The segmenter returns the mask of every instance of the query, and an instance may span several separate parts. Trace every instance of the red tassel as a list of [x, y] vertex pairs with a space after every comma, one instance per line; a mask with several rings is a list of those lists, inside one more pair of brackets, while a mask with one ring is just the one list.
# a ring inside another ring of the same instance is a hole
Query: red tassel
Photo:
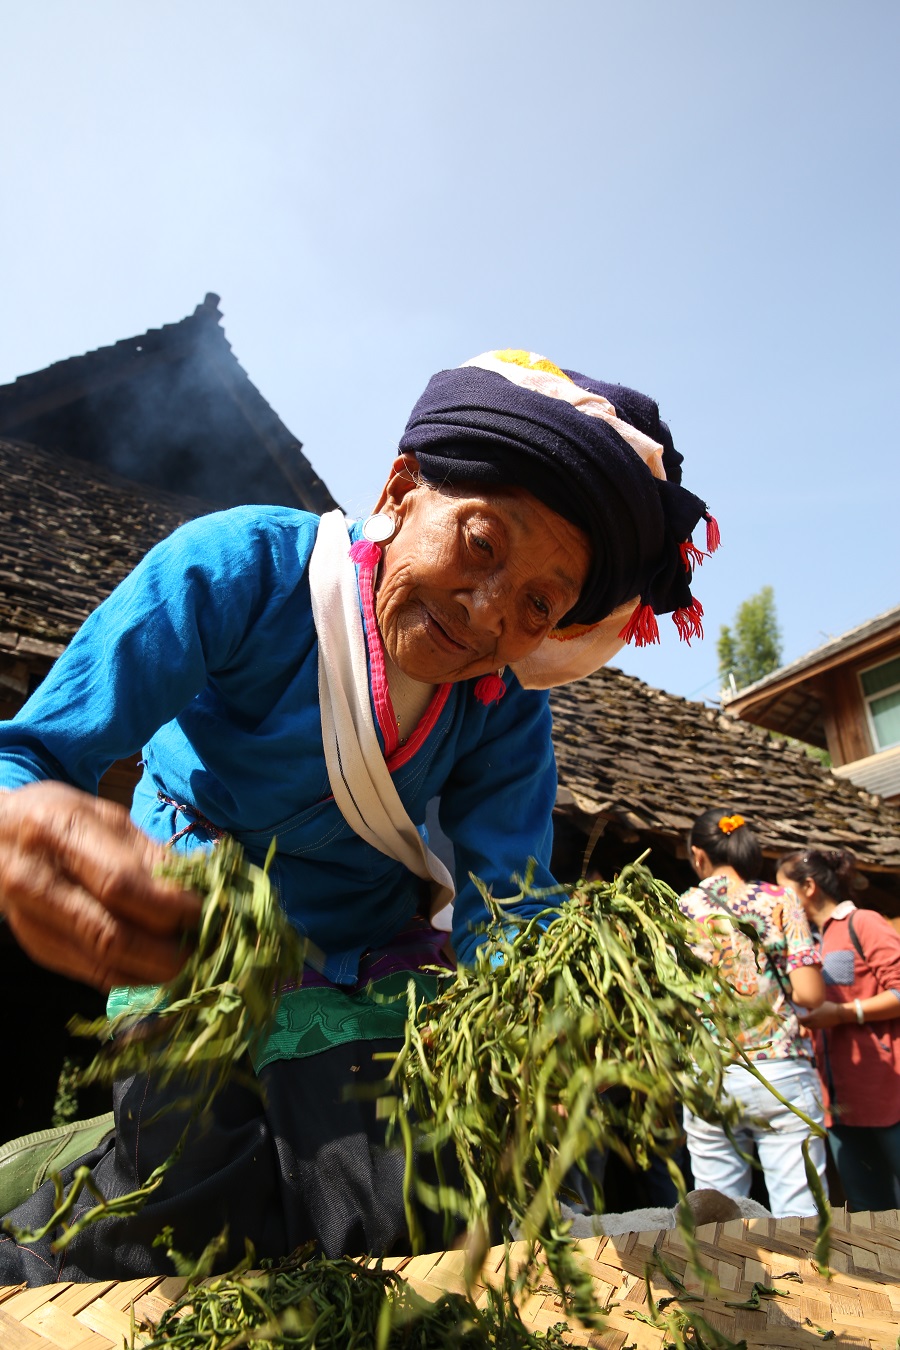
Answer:
[[673, 614], [673, 620], [678, 630], [680, 639], [690, 645], [692, 637], [703, 638], [703, 608], [698, 600], [692, 599], [690, 606], [676, 610]]
[[682, 562], [686, 571], [690, 572], [701, 565], [704, 559], [708, 555], [695, 546], [691, 540], [681, 542], [679, 546]]
[[506, 692], [506, 684], [499, 675], [492, 674], [480, 678], [476, 683], [474, 693], [477, 699], [486, 706], [499, 702]]
[[382, 547], [377, 543], [365, 539], [361, 539], [351, 545], [349, 556], [352, 561], [363, 567], [375, 567], [380, 562], [382, 555]]
[[716, 519], [707, 512], [705, 517], [707, 524], [707, 552], [710, 554], [714, 553], [719, 547], [721, 542], [720, 530]]
[[617, 635], [626, 643], [632, 643], [637, 647], [659, 643], [659, 631], [656, 616], [650, 604], [639, 603], [635, 609], [629, 622], [623, 630]]

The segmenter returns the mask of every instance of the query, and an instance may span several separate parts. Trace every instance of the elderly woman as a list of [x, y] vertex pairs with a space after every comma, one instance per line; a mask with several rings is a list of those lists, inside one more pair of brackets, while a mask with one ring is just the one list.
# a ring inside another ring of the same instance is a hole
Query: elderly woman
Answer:
[[[149, 873], [163, 848], [211, 847], [227, 831], [258, 861], [277, 839], [273, 873], [286, 912], [324, 957], [282, 996], [269, 1038], [254, 1066], [264, 1093], [237, 1082], [215, 1103], [215, 1123], [191, 1143], [139, 1216], [92, 1225], [59, 1257], [44, 1242], [28, 1248], [0, 1239], [0, 1283], [138, 1276], [171, 1269], [154, 1236], [171, 1224], [177, 1248], [196, 1253], [229, 1223], [229, 1262], [250, 1237], [258, 1255], [277, 1255], [312, 1237], [329, 1253], [396, 1250], [404, 1241], [401, 1158], [387, 1149], [370, 1100], [344, 1100], [344, 1088], [382, 1076], [371, 1055], [398, 1045], [404, 1013], [377, 997], [416, 979], [425, 996], [442, 937], [428, 917], [453, 897], [453, 948], [462, 963], [472, 958], [487, 914], [470, 873], [503, 897], [517, 893], [515, 877], [533, 857], [536, 887], [547, 887], [556, 782], [547, 689], [597, 669], [626, 641], [657, 641], [656, 614], [672, 613], [682, 638], [700, 633], [702, 611], [690, 592], [691, 567], [703, 556], [690, 534], [704, 516], [711, 550], [719, 533], [703, 502], [679, 486], [681, 460], [653, 401], [625, 387], [600, 384], [527, 352], [493, 352], [434, 377], [414, 409], [374, 514], [348, 531], [340, 512], [322, 518], [283, 508], [245, 507], [195, 520], [155, 548], [89, 620], [19, 716], [0, 730], [0, 904], [16, 937], [35, 960], [113, 992], [116, 1008], [126, 1007], [134, 986], [170, 978], [179, 966], [180, 936], [197, 919], [197, 900]], [[114, 1133], [85, 1158], [105, 1195], [127, 1193], [170, 1153], [182, 1126], [177, 1110], [157, 1115], [162, 1096], [143, 1077], [116, 1085]], [[93, 795], [106, 767], [142, 747], [143, 771], [129, 817]], [[436, 797], [455, 858], [455, 880], [430, 851], [424, 826], [426, 804]], [[35, 1227], [51, 1213], [47, 1185], [11, 1216], [17, 1226]], [[527, 916], [545, 903], [523, 901], [515, 911]]]

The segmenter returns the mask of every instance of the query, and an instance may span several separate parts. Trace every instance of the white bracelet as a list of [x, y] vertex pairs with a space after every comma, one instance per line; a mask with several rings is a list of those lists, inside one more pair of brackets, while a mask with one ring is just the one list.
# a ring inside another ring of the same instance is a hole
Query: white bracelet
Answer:
[[864, 1012], [860, 999], [857, 998], [853, 1000], [857, 1022], [861, 1025], [864, 1024], [865, 1019]]

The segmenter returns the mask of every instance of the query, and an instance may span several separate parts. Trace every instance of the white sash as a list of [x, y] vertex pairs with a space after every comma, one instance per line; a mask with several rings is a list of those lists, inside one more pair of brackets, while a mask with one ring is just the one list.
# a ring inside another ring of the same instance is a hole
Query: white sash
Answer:
[[319, 694], [324, 750], [331, 791], [342, 815], [358, 836], [432, 885], [432, 914], [454, 900], [454, 883], [446, 867], [427, 846], [402, 803], [386, 765], [376, 733], [370, 699], [365, 638], [360, 610], [355, 566], [349, 557], [350, 539], [342, 512], [336, 509], [322, 516], [309, 566], [312, 611], [319, 642]]

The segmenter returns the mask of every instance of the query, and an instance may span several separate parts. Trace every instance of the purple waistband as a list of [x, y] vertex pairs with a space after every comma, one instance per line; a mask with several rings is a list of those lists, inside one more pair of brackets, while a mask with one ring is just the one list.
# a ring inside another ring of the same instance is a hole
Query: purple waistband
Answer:
[[[435, 928], [426, 920], [418, 918], [391, 940], [389, 946], [365, 950], [360, 961], [358, 979], [354, 985], [337, 985], [309, 967], [303, 969], [302, 988], [340, 988], [347, 992], [363, 989], [369, 984], [391, 975], [419, 970], [433, 965], [451, 971], [455, 969], [455, 962], [449, 952], [449, 933]], [[301, 986], [291, 981], [281, 987], [283, 993]]]

